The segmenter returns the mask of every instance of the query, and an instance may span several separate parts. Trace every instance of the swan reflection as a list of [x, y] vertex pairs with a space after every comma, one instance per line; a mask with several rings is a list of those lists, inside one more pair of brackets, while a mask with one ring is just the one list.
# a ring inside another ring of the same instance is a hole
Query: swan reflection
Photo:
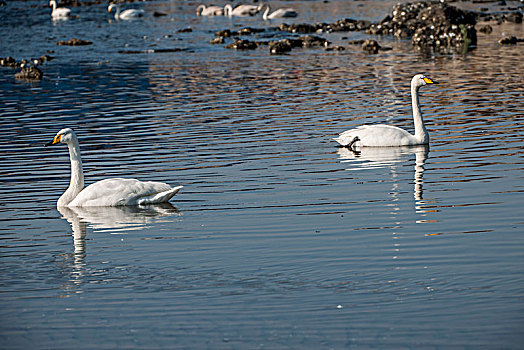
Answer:
[[164, 204], [132, 207], [127, 206], [119, 207], [57, 207], [62, 216], [71, 224], [72, 230], [74, 249], [74, 253], [70, 254], [65, 254], [67, 260], [72, 259], [70, 269], [68, 269], [69, 278], [61, 287], [64, 296], [74, 293], [79, 293], [83, 292], [82, 286], [90, 275], [90, 270], [85, 261], [86, 253], [86, 235], [88, 226], [93, 229], [113, 234], [124, 234], [129, 231], [146, 228], [151, 224], [162, 222], [162, 218], [175, 215], [180, 215], [177, 209], [169, 203]]
[[[338, 153], [342, 163], [347, 163], [353, 165], [346, 170], [354, 171], [375, 168], [388, 168], [392, 173], [394, 179], [396, 176], [396, 166], [407, 162], [413, 153], [415, 154], [414, 177], [414, 197], [417, 202], [417, 210], [423, 198], [423, 175], [425, 162], [428, 157], [429, 149], [428, 145], [419, 145], [421, 146], [403, 147], [367, 147], [359, 148], [358, 151], [345, 148], [339, 148]], [[394, 183], [393, 194], [399, 190], [395, 191], [398, 184]]]
[[101, 207], [59, 207], [57, 208], [62, 215], [71, 225], [73, 232], [74, 251], [81, 254], [85, 253], [85, 247], [86, 227], [87, 223], [91, 228], [113, 234], [123, 234], [128, 231], [142, 229], [153, 223], [161, 222], [163, 218], [174, 215], [180, 215], [177, 209], [172, 205], [168, 203], [155, 205], [141, 206]]
[[[357, 170], [380, 168], [389, 169], [393, 182], [392, 188], [390, 192], [391, 200], [386, 206], [390, 209], [395, 228], [392, 233], [393, 243], [392, 249], [393, 253], [392, 260], [398, 259], [401, 248], [401, 241], [399, 240], [402, 236], [398, 230], [401, 230], [402, 225], [398, 217], [401, 211], [399, 199], [402, 192], [400, 188], [401, 180], [397, 179], [397, 168], [409, 164], [413, 154], [415, 154], [414, 175], [413, 186], [414, 184], [413, 194], [415, 201], [415, 207], [416, 213], [425, 216], [423, 196], [423, 175], [425, 162], [428, 157], [429, 149], [430, 148], [426, 145], [411, 147], [367, 147], [359, 148], [359, 151], [351, 150], [347, 148], [341, 148], [338, 152], [342, 163], [346, 163], [352, 166], [347, 169], [353, 172]], [[416, 223], [422, 223], [427, 222], [427, 220], [416, 220]]]

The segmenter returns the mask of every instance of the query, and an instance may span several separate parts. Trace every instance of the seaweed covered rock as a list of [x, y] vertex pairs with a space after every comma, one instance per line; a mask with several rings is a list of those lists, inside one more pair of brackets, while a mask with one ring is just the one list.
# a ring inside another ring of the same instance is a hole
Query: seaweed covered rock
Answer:
[[329, 41], [321, 37], [312, 35], [305, 35], [298, 38], [288, 38], [277, 41], [269, 42], [269, 48], [270, 54], [282, 54], [290, 51], [294, 48], [302, 47], [307, 48], [321, 46], [327, 47], [330, 44]]
[[381, 47], [378, 42], [374, 40], [368, 39], [369, 40], [365, 40], [362, 44], [362, 49], [372, 54], [376, 54], [381, 48]]
[[238, 32], [236, 31], [232, 31], [229, 29], [225, 29], [227, 30], [223, 30], [218, 32], [217, 31], [215, 35], [218, 37], [221, 37], [226, 38], [234, 36], [238, 36]]
[[265, 31], [265, 29], [261, 28], [245, 27], [243, 28], [242, 28], [238, 31], [238, 35], [249, 35], [257, 33], [261, 33]]
[[412, 45], [420, 47], [444, 48], [455, 47], [460, 47], [476, 45], [477, 39], [475, 27], [476, 21], [476, 14], [472, 12], [464, 11], [455, 7], [451, 6], [444, 2], [427, 1], [429, 2], [400, 3], [394, 6], [391, 14], [387, 16], [379, 23], [370, 26], [366, 33], [385, 35], [383, 34], [393, 35], [400, 38], [412, 37]]
[[16, 73], [15, 76], [16, 79], [28, 81], [38, 81], [42, 80], [43, 76], [43, 74], [41, 70], [34, 66], [29, 66], [31, 67], [22, 67], [20, 72]]
[[359, 20], [347, 18], [344, 18], [333, 23], [328, 26], [329, 31], [339, 32], [356, 31], [360, 31], [369, 29], [371, 25], [371, 22], [363, 20]]
[[301, 47], [304, 47], [327, 46], [331, 43], [330, 42], [324, 38], [318, 36], [310, 35], [306, 35], [299, 38], [299, 39], [302, 43]]
[[290, 51], [295, 47], [293, 42], [291, 40], [287, 39], [284, 39], [276, 41], [270, 43], [269, 46], [269, 50], [270, 54], [283, 54]]
[[295, 23], [290, 25], [283, 23], [279, 26], [279, 30], [294, 33], [298, 33], [303, 34], [314, 33], [318, 31], [321, 31], [328, 25], [326, 24], [319, 23], [315, 24], [309, 24], [303, 23], [297, 24]]
[[506, 37], [499, 40], [498, 43], [502, 45], [515, 45], [519, 42], [524, 42], [524, 39], [520, 39], [514, 36], [508, 36], [510, 37]]
[[231, 44], [227, 45], [226, 44], [226, 48], [232, 49], [243, 50], [247, 50], [256, 49], [259, 45], [255, 42], [247, 40], [237, 40]]
[[64, 41], [59, 41], [58, 40], [57, 45], [62, 46], [78, 46], [91, 45], [92, 43], [91, 41], [74, 38]]
[[16, 60], [12, 57], [8, 56], [9, 57], [1, 58], [0, 59], [0, 65], [14, 68], [18, 66], [19, 65]]
[[317, 23], [313, 24], [301, 23], [294, 23], [289, 25], [284, 23], [278, 27], [279, 30], [293, 33], [308, 34], [312, 33], [329, 32], [338, 32], [361, 31], [370, 28], [371, 22], [363, 20], [359, 20], [347, 18], [345, 18], [336, 21], [330, 24], [326, 23]]

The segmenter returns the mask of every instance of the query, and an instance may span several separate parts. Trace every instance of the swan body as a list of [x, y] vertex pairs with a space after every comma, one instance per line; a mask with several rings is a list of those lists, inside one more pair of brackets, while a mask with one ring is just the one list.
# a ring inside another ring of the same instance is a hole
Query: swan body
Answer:
[[234, 8], [229, 4], [224, 5], [224, 15], [229, 17], [234, 16], [241, 17], [254, 16], [259, 12], [260, 12], [262, 8], [265, 5], [254, 6], [256, 5], [240, 5]]
[[49, 4], [52, 8], [51, 16], [53, 20], [60, 19], [66, 19], [70, 17], [70, 12], [71, 12], [69, 8], [61, 7], [57, 7], [57, 4], [55, 0], [50, 0]]
[[124, 20], [135, 19], [143, 16], [144, 14], [144, 10], [140, 9], [127, 9], [121, 12], [120, 7], [116, 4], [110, 4], [108, 7], [108, 12], [111, 13], [115, 10], [115, 19], [119, 20]]
[[224, 9], [216, 5], [206, 6], [202, 4], [197, 7], [196, 14], [199, 16], [220, 16], [224, 15]]
[[298, 15], [297, 11], [292, 8], [280, 8], [269, 14], [270, 10], [270, 6], [266, 4], [265, 9], [265, 10], [263, 14], [263, 18], [264, 20], [268, 20], [278, 18], [288, 18], [297, 17]]
[[64, 143], [68, 146], [69, 150], [71, 166], [71, 180], [68, 188], [57, 201], [57, 207], [107, 206], [105, 207], [120, 206], [130, 206], [163, 203], [168, 202], [183, 186], [173, 187], [165, 183], [149, 181], [144, 182], [134, 179], [112, 178], [99, 181], [84, 188], [84, 178], [78, 140], [76, 135], [73, 130], [68, 127], [59, 131], [54, 138], [48, 145], [54, 145], [60, 143]]
[[411, 89], [413, 116], [415, 131], [414, 135], [403, 129], [393, 126], [378, 124], [380, 125], [365, 125], [345, 131], [336, 138], [333, 139], [341, 145], [350, 148], [355, 147], [395, 147], [402, 146], [423, 145], [429, 143], [429, 135], [423, 121], [420, 109], [418, 92], [420, 87], [429, 84], [437, 84], [433, 80], [421, 74], [416, 74], [411, 81]]

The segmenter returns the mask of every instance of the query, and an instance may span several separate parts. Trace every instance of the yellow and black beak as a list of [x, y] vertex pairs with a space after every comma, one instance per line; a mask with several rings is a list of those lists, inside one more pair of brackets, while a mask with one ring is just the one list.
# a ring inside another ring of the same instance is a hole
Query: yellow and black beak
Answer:
[[51, 146], [56, 144], [60, 142], [62, 137], [62, 134], [58, 135], [56, 135], [52, 141], [44, 145], [47, 146]]
[[439, 83], [427, 77], [425, 77], [423, 78], [425, 83], [428, 84], [437, 84]]

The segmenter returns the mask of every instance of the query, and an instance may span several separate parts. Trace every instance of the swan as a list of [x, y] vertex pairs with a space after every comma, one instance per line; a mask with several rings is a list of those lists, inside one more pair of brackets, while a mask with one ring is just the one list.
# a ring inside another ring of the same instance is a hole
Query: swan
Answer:
[[265, 5], [265, 10], [263, 14], [263, 19], [266, 20], [278, 18], [286, 18], [297, 17], [298, 15], [297, 11], [292, 8], [281, 8], [276, 10], [270, 14], [270, 7], [267, 3], [267, 5]]
[[51, 16], [53, 20], [58, 19], [65, 19], [69, 18], [71, 12], [69, 8], [61, 7], [57, 8], [57, 4], [55, 0], [50, 0], [49, 4], [52, 8]]
[[127, 9], [121, 12], [120, 13], [120, 9], [119, 5], [115, 4], [110, 4], [108, 7], [108, 12], [111, 13], [115, 10], [115, 19], [126, 20], [133, 19], [144, 16], [144, 10], [140, 9]]
[[224, 7], [224, 15], [229, 17], [234, 16], [243, 17], [250, 16], [254, 16], [259, 12], [261, 11], [264, 5], [263, 4], [258, 6], [252, 5], [240, 5], [236, 7], [235, 6], [234, 10], [230, 4], [226, 4]]
[[71, 165], [71, 178], [69, 187], [67, 189], [57, 201], [57, 207], [108, 206], [106, 207], [119, 206], [130, 206], [148, 204], [164, 203], [169, 201], [183, 186], [173, 187], [165, 183], [148, 181], [144, 182], [134, 179], [112, 178], [99, 181], [84, 188], [84, 178], [78, 140], [76, 135], [73, 130], [68, 127], [59, 131], [51, 142], [45, 145], [49, 146], [61, 143], [68, 145]]
[[218, 6], [213, 5], [209, 6], [206, 7], [206, 6], [202, 4], [197, 7], [196, 14], [199, 16], [220, 16], [224, 15], [224, 9]]
[[418, 145], [429, 144], [429, 135], [424, 125], [420, 109], [418, 92], [420, 87], [429, 84], [436, 84], [438, 83], [422, 74], [416, 74], [411, 81], [411, 88], [413, 117], [415, 129], [415, 134], [413, 135], [407, 131], [394, 126], [384, 125], [365, 125], [349, 130], [343, 132], [337, 137], [333, 139], [341, 145], [350, 148], [354, 146], [367, 147], [365, 146], [376, 147], [392, 147]]

